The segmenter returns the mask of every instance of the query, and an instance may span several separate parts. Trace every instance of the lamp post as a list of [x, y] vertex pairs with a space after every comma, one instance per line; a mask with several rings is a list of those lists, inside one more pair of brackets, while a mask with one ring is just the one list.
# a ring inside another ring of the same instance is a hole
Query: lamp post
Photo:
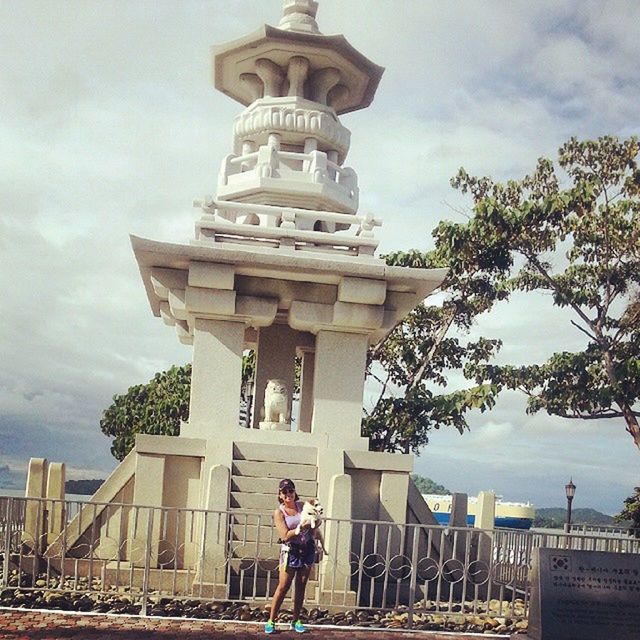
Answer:
[[566, 496], [567, 500], [567, 520], [565, 526], [565, 531], [569, 534], [571, 524], [572, 508], [572, 501], [575, 495], [576, 485], [572, 482], [571, 478], [570, 481], [565, 487]]

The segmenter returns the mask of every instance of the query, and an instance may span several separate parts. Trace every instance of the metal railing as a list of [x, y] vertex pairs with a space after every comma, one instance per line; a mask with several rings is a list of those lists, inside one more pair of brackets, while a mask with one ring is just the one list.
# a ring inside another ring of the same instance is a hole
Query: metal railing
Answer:
[[[234, 602], [266, 604], [277, 586], [280, 547], [270, 514], [234, 510], [215, 511], [0, 497], [0, 588], [36, 594], [44, 604], [66, 593], [78, 607], [104, 602], [116, 610], [146, 614], [161, 601]], [[436, 617], [465, 616], [524, 619], [528, 614], [529, 568], [532, 549], [538, 546], [640, 553], [640, 540], [564, 533], [548, 534], [511, 530], [484, 530], [358, 520], [326, 519], [322, 526], [328, 553], [314, 566], [305, 599], [306, 606], [333, 610], [392, 612], [406, 625]]]
[[610, 537], [619, 537], [640, 538], [640, 527], [628, 526], [601, 525], [573, 524], [569, 526], [571, 533], [579, 534], [594, 535]]

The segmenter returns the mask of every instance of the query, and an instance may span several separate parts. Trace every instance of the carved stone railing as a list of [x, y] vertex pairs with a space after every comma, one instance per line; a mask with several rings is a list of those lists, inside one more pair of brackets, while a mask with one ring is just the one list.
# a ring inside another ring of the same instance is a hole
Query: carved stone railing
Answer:
[[236, 118], [234, 124], [234, 137], [236, 154], [240, 154], [243, 141], [250, 140], [257, 146], [265, 143], [269, 134], [275, 132], [286, 132], [299, 137], [301, 142], [307, 137], [315, 138], [321, 146], [336, 150], [340, 161], [344, 161], [350, 145], [350, 131], [340, 123], [332, 109], [320, 110], [318, 104], [297, 98], [271, 98], [256, 101]]
[[[218, 179], [218, 197], [223, 200], [227, 199], [266, 204], [265, 197], [272, 200], [282, 196], [282, 202], [293, 206], [310, 205], [350, 214], [357, 211], [359, 200], [359, 191], [356, 172], [351, 168], [341, 166], [329, 158], [327, 153], [318, 150], [302, 153], [279, 150], [274, 144], [265, 144], [255, 151], [240, 155], [230, 154], [223, 160]], [[316, 190], [308, 189], [309, 185], [317, 185]], [[264, 181], [271, 178], [271, 182]]]
[[[312, 250], [358, 256], [372, 256], [379, 242], [374, 237], [373, 228], [382, 224], [381, 220], [370, 215], [360, 216], [315, 210], [221, 201], [208, 197], [193, 204], [203, 209], [203, 216], [196, 223], [196, 241], [211, 242], [231, 242], [279, 248], [287, 247], [298, 250]], [[348, 229], [356, 227], [355, 234], [335, 233], [337, 229]]]

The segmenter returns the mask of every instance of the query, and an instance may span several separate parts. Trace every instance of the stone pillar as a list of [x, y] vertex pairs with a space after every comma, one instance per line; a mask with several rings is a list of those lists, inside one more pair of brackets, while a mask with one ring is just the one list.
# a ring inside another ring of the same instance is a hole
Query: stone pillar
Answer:
[[315, 370], [313, 391], [314, 399], [312, 427], [313, 434], [326, 433], [339, 439], [359, 437], [361, 432], [362, 404], [368, 340], [366, 335], [322, 330], [318, 332], [316, 340]]
[[269, 379], [281, 379], [285, 382], [289, 394], [288, 405], [288, 414], [291, 415], [292, 392], [294, 383], [295, 371], [295, 360], [297, 332], [286, 325], [275, 325], [259, 328], [256, 355], [256, 363], [254, 405], [252, 419], [254, 428], [257, 428], [260, 421], [264, 420], [264, 397], [266, 384]]
[[399, 472], [383, 471], [381, 475], [380, 492], [379, 519], [382, 521], [390, 521], [403, 524], [406, 522], [406, 517], [408, 496], [409, 474]]
[[46, 494], [46, 480], [48, 464], [45, 458], [30, 458], [28, 469], [25, 496], [27, 498], [34, 498], [34, 500], [27, 500], [25, 507], [24, 525], [22, 539], [25, 546], [30, 550], [36, 553], [42, 548], [44, 529], [45, 503], [41, 500], [35, 500], [35, 498], [44, 498]]
[[352, 527], [351, 521], [352, 513], [352, 481], [351, 476], [344, 474], [334, 475], [331, 480], [329, 493], [328, 508], [329, 517], [341, 520], [339, 522], [329, 521], [324, 523], [325, 530], [324, 535], [328, 556], [324, 558], [320, 568], [320, 600], [324, 603], [334, 602], [351, 606], [355, 606], [355, 593], [350, 590]]
[[48, 465], [48, 471], [46, 489], [46, 493], [48, 513], [47, 526], [47, 545], [51, 544], [62, 531], [64, 524], [64, 510], [66, 470], [64, 463], [53, 462]]
[[327, 517], [342, 517], [333, 514], [331, 510], [331, 489], [333, 478], [341, 475], [345, 473], [344, 460], [344, 452], [342, 448], [338, 447], [318, 447], [317, 456], [317, 487], [318, 497], [321, 503], [327, 506]]
[[222, 432], [229, 433], [238, 427], [242, 370], [242, 359], [244, 340], [244, 323], [240, 322], [215, 320], [196, 318], [194, 324], [193, 356], [189, 422], [184, 425], [181, 434], [188, 437], [209, 439], [217, 437]]
[[129, 560], [137, 566], [143, 566], [148, 548], [150, 555], [150, 567], [157, 567], [158, 561], [159, 545], [162, 515], [161, 510], [153, 507], [161, 507], [163, 500], [163, 491], [165, 460], [164, 456], [143, 454], [137, 453], [136, 456], [133, 504], [138, 505], [130, 515], [129, 520]]
[[483, 491], [479, 493], [477, 503], [475, 522], [475, 528], [490, 530], [494, 530], [495, 520], [495, 493]]
[[[378, 520], [392, 522], [403, 525], [407, 522], [407, 513], [409, 478], [409, 474], [389, 471], [382, 471], [381, 476]], [[391, 555], [402, 554], [407, 551], [400, 546], [403, 538], [402, 533], [402, 526], [394, 527], [380, 526], [378, 547], [377, 552], [384, 556], [388, 548]]]
[[[492, 492], [480, 492], [477, 501], [475, 521], [474, 528], [493, 531], [495, 524], [495, 494]], [[485, 562], [490, 566], [492, 555], [493, 535], [490, 533], [479, 533], [477, 559]]]
[[310, 350], [304, 350], [302, 353], [302, 362], [300, 392], [300, 410], [298, 422], [298, 430], [302, 432], [311, 432], [312, 419], [313, 415], [313, 392], [315, 365], [315, 352]]
[[[464, 493], [454, 493], [452, 496], [451, 510], [449, 518], [449, 526], [456, 528], [467, 528], [468, 504], [468, 496]], [[459, 531], [453, 532], [453, 538], [452, 542], [454, 557], [463, 561], [466, 547], [467, 532]]]
[[[205, 505], [206, 512], [202, 513], [201, 542], [198, 563], [198, 568], [194, 582], [194, 590], [197, 591], [206, 585], [205, 592], [220, 598], [225, 588], [227, 567], [226, 563], [227, 546], [229, 538], [227, 511], [229, 507], [230, 483], [230, 468], [219, 464], [211, 467], [206, 478], [206, 487], [207, 499]], [[219, 589], [212, 589], [214, 585]]]

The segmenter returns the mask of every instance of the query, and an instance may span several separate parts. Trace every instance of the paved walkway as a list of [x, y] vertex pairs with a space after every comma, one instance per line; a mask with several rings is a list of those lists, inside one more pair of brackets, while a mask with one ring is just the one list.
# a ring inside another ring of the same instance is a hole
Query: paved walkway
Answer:
[[[215, 640], [220, 639], [251, 640], [266, 637], [262, 630], [262, 626], [254, 623], [232, 623], [209, 621], [105, 615], [75, 614], [57, 612], [0, 608], [0, 639], [5, 640], [197, 640]], [[309, 628], [304, 637], [332, 640], [477, 640], [481, 638], [505, 638], [505, 636], [465, 635], [447, 633], [370, 630], [318, 626]], [[283, 640], [301, 637], [283, 627], [274, 637]]]

